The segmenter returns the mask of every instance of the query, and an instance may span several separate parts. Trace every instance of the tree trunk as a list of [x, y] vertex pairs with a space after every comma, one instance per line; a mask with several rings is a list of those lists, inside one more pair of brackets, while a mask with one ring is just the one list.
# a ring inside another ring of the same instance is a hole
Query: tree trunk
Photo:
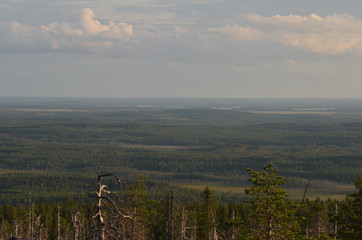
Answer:
[[186, 240], [186, 229], [187, 225], [186, 227], [187, 221], [187, 213], [185, 209], [185, 208], [184, 206], [182, 210], [181, 223], [181, 235], [180, 239], [182, 240]]
[[166, 240], [173, 240], [174, 230], [174, 210], [175, 206], [174, 201], [174, 190], [171, 190], [169, 200], [168, 217], [166, 233]]

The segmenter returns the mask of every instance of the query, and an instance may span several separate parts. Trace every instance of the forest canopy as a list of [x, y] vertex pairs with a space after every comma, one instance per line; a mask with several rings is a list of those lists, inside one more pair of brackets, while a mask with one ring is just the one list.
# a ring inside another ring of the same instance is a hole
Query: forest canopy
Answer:
[[208, 186], [213, 188], [216, 194], [226, 201], [245, 198], [244, 189], [250, 186], [245, 168], [259, 169], [272, 161], [286, 181], [285, 188], [291, 197], [301, 200], [305, 186], [309, 183], [309, 197], [333, 198], [342, 199], [354, 189], [354, 181], [361, 176], [362, 168], [362, 105], [360, 100], [279, 99], [94, 99], [42, 98], [0, 98], [0, 202], [26, 202], [30, 199], [46, 199], [57, 201], [73, 198], [84, 198], [93, 188], [95, 173], [114, 173], [131, 183], [138, 176], [145, 176], [146, 189], [150, 195], [159, 198], [172, 188], [184, 192], [183, 197], [192, 199], [196, 193]]

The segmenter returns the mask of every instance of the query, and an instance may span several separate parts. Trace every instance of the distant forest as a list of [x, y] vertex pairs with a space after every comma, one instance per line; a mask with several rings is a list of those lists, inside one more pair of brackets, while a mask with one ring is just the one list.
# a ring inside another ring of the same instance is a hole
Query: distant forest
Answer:
[[245, 199], [244, 189], [250, 186], [245, 168], [259, 169], [272, 162], [286, 181], [285, 189], [292, 198], [301, 199], [305, 186], [309, 183], [308, 198], [341, 199], [354, 190], [354, 182], [362, 174], [362, 100], [281, 99], [79, 99], [57, 98], [0, 98], [0, 203], [23, 203], [33, 199], [56, 201], [83, 198], [94, 189], [94, 176], [99, 173], [115, 173], [127, 182], [133, 182], [139, 175], [143, 177], [149, 196], [159, 199], [172, 188], [182, 193], [180, 197], [185, 200], [191, 199], [206, 187], [210, 187], [223, 202]]
[[[188, 235], [183, 239], [196, 239], [190, 236], [197, 233], [199, 239], [212, 239], [207, 237], [216, 222], [221, 233], [213, 233], [214, 239], [260, 239], [255, 237], [243, 238], [230, 234], [235, 229], [244, 236], [252, 226], [246, 226], [246, 219], [254, 218], [251, 209], [257, 208], [257, 193], [253, 193], [253, 178], [247, 169], [263, 170], [270, 162], [283, 180], [282, 198], [291, 218], [296, 220], [298, 237], [303, 236], [312, 239], [346, 238], [348, 230], [357, 237], [356, 226], [360, 226], [360, 214], [356, 221], [346, 220], [338, 214], [354, 214], [359, 211], [355, 204], [360, 188], [358, 182], [362, 173], [362, 100], [354, 99], [327, 100], [319, 99], [94, 99], [44, 98], [2, 98], [0, 100], [0, 192], [2, 240], [15, 235], [29, 238], [30, 234], [47, 234], [47, 238], [70, 239], [75, 215], [78, 211], [83, 220], [83, 237], [95, 234], [99, 230], [89, 217], [94, 216], [94, 201], [89, 198], [96, 189], [98, 176], [113, 174], [122, 180], [122, 187], [115, 181], [104, 179], [106, 185], [120, 195], [130, 210], [137, 199], [143, 199], [145, 205], [136, 222], [120, 222], [111, 224], [130, 224], [135, 228], [140, 225], [144, 239], [165, 239], [169, 202], [171, 191], [180, 203], [174, 221], [173, 239], [180, 239], [182, 216], [188, 212], [196, 222], [188, 225]], [[314, 213], [319, 211], [324, 224], [319, 230], [310, 230]], [[142, 197], [133, 195], [131, 187], [142, 181]], [[211, 209], [203, 209], [209, 200], [216, 201]], [[264, 239], [294, 239], [289, 237]], [[25, 215], [29, 222], [25, 228]], [[113, 210], [103, 214], [115, 214]], [[61, 230], [55, 227], [61, 222]]]

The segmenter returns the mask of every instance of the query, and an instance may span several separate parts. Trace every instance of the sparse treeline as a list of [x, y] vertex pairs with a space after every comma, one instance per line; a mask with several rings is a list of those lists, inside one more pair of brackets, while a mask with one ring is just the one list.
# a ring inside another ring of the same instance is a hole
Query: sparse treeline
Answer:
[[[104, 240], [160, 240], [223, 240], [241, 239], [250, 240], [336, 239], [357, 240], [362, 239], [362, 176], [355, 181], [356, 192], [347, 196], [343, 201], [331, 200], [323, 201], [319, 199], [312, 200], [304, 199], [300, 201], [289, 199], [283, 187], [284, 180], [274, 168], [271, 163], [260, 172], [251, 169], [247, 169], [252, 186], [246, 190], [249, 198], [241, 202], [219, 202], [208, 187], [200, 194], [199, 201], [187, 202], [181, 202], [177, 191], [172, 191], [162, 200], [149, 199], [145, 194], [143, 180], [139, 179], [127, 187], [116, 175], [110, 174], [98, 175], [98, 184], [95, 188], [96, 192], [89, 196], [88, 202], [72, 201], [60, 203], [46, 203], [38, 202], [15, 206], [5, 205], [0, 206], [0, 240], [6, 240], [12, 237], [31, 240], [54, 239], [64, 239], [83, 240], [87, 239]], [[124, 190], [116, 193], [105, 184], [105, 181], [115, 180]]]

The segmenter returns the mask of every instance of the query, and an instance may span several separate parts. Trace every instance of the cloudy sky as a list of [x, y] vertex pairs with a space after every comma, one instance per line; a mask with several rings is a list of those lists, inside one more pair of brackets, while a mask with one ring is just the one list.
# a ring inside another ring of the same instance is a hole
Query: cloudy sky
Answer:
[[295, 97], [347, 98], [362, 97], [362, 0], [148, 0], [64, 0], [60, 1], [42, 0], [0, 0], [0, 96], [124, 97], [230, 97], [234, 98], [255, 97], [276, 97], [280, 98]]

